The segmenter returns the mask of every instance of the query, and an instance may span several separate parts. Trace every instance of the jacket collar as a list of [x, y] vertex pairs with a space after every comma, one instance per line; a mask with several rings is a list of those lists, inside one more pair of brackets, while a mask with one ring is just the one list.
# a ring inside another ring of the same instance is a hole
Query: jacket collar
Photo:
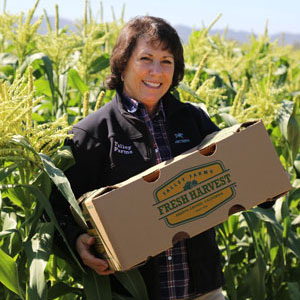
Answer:
[[[179, 110], [186, 108], [186, 104], [181, 102], [174, 97], [171, 93], [167, 92], [163, 97], [162, 100], [163, 108], [167, 119], [173, 115], [173, 114]], [[123, 97], [121, 92], [117, 90], [116, 92], [115, 99], [117, 103], [119, 109], [122, 115], [127, 116], [125, 117], [130, 117], [130, 119], [138, 119], [135, 117], [127, 111], [123, 101]]]

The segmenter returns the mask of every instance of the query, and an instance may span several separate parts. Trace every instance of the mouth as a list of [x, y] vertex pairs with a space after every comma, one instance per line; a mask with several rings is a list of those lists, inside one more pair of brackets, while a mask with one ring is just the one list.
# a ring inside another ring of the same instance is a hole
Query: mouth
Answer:
[[148, 86], [147, 87], [154, 88], [158, 88], [163, 84], [161, 83], [156, 83], [148, 81], [143, 81], [144, 85]]

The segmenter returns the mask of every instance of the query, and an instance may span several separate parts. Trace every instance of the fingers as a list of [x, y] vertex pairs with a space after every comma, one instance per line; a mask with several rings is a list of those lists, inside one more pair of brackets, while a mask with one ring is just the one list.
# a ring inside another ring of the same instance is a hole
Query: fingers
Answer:
[[77, 251], [82, 260], [84, 264], [92, 269], [101, 275], [108, 275], [114, 273], [114, 271], [113, 270], [109, 270], [109, 266], [107, 262], [105, 260], [98, 258], [91, 253], [90, 248], [95, 242], [95, 239], [87, 234], [83, 234], [78, 237], [76, 244]]

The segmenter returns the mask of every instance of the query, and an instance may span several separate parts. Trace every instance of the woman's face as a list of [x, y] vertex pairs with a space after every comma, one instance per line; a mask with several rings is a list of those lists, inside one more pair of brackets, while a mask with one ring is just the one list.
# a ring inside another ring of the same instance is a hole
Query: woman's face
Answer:
[[163, 50], [162, 43], [157, 42], [157, 43], [150, 42], [149, 38], [145, 37], [139, 39], [135, 48], [129, 59], [126, 67], [122, 74], [124, 86], [123, 87], [123, 93], [131, 98], [141, 102], [146, 106], [147, 110], [151, 113], [160, 99], [169, 89], [172, 83], [174, 71], [174, 56], [167, 50]]

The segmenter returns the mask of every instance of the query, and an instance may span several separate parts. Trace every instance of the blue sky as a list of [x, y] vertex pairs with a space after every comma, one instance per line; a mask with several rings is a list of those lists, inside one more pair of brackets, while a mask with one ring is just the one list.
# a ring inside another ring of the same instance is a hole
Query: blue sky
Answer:
[[[143, 15], [147, 14], [162, 17], [169, 21], [172, 25], [176, 25], [180, 24], [200, 28], [204, 25], [208, 26], [221, 12], [222, 18], [215, 24], [214, 29], [222, 29], [226, 27], [233, 30], [243, 30], [259, 34], [263, 33], [267, 20], [268, 22], [268, 30], [270, 34], [285, 32], [296, 33], [300, 33], [300, 0], [249, 0], [247, 1], [239, 0], [149, 0], [145, 1], [139, 0], [102, 0], [104, 12], [104, 21], [112, 21], [112, 16], [111, 7], [113, 7], [117, 18], [119, 18], [121, 14], [123, 4], [125, 4], [125, 21], [137, 15]], [[59, 5], [60, 16], [71, 20], [82, 19], [84, 7], [84, 0], [40, 0], [37, 12], [37, 14], [41, 14], [45, 8], [49, 15], [54, 15], [55, 9], [55, 4]], [[18, 13], [21, 11], [27, 11], [34, 6], [35, 0], [6, 0], [6, 11], [13, 13]], [[100, 5], [100, 0], [89, 0], [93, 13], [94, 17], [99, 17]], [[0, 10], [3, 11], [4, 0], [0, 0]]]

